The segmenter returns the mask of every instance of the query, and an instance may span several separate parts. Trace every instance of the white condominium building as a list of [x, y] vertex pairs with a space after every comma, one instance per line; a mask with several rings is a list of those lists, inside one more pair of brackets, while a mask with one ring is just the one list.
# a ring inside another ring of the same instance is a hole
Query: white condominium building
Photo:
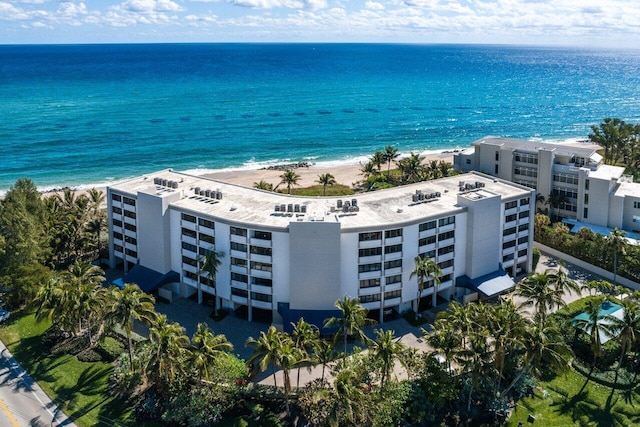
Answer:
[[[457, 298], [490, 298], [513, 286], [512, 276], [527, 273], [531, 267], [535, 190], [479, 173], [472, 173], [383, 190], [342, 197], [300, 197], [253, 189], [168, 170], [164, 170], [112, 185], [107, 190], [111, 266], [123, 265], [126, 282], [135, 282], [148, 291], [162, 286], [182, 295], [227, 308], [246, 310], [249, 321], [258, 316], [286, 326], [301, 317], [318, 325], [333, 313], [335, 301], [346, 295], [357, 299], [381, 322], [388, 313], [414, 308], [418, 300], [421, 309]], [[418, 297], [418, 280], [412, 274], [418, 254], [434, 259], [442, 271], [441, 284], [436, 288], [431, 281]], [[214, 281], [201, 271], [199, 260], [211, 250], [218, 252], [221, 263]]]
[[557, 199], [557, 206], [540, 206], [548, 210], [553, 217], [566, 218], [608, 228], [615, 227], [629, 231], [636, 232], [640, 230], [640, 184], [634, 183], [631, 177], [623, 175], [624, 167], [604, 165], [601, 156], [596, 152], [601, 147], [588, 143], [550, 143], [493, 137], [486, 137], [472, 143], [472, 147], [456, 154], [454, 158], [454, 165], [457, 170], [464, 172], [479, 171], [535, 189], [539, 195], [544, 196], [546, 201]]

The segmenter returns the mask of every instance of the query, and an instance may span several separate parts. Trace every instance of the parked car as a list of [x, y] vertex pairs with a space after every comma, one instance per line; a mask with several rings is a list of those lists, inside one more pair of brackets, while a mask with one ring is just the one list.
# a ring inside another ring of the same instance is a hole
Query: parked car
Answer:
[[5, 321], [6, 320], [10, 317], [10, 312], [6, 310], [0, 309], [0, 323]]

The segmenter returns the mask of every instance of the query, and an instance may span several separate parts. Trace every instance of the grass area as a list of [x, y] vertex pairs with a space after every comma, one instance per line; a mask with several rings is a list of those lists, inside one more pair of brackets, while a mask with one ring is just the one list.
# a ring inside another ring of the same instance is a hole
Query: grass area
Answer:
[[[324, 190], [324, 186], [319, 184], [311, 186], [302, 188], [291, 187], [291, 195], [312, 197], [319, 196], [323, 196]], [[346, 185], [338, 184], [334, 184], [336, 185], [326, 187], [326, 196], [338, 196], [353, 195], [355, 191], [350, 187]], [[287, 190], [285, 186], [284, 188], [277, 189], [281, 193], [287, 194]]]
[[0, 328], [0, 338], [13, 354], [16, 359], [39, 384], [46, 393], [60, 406], [62, 410], [80, 426], [113, 426], [142, 425], [135, 422], [130, 407], [123, 402], [108, 395], [107, 391], [108, 381], [112, 368], [110, 364], [97, 362], [91, 363], [80, 362], [76, 357], [71, 355], [49, 356], [43, 353], [41, 336], [50, 325], [49, 322], [36, 323], [33, 314], [17, 313]]
[[640, 425], [640, 396], [636, 390], [617, 390], [612, 393], [612, 389], [590, 382], [582, 394], [578, 394], [586, 378], [572, 369], [566, 376], [560, 376], [548, 382], [540, 382], [534, 397], [521, 400], [514, 411], [507, 425], [516, 427], [520, 421], [526, 426], [529, 413], [535, 417], [535, 425], [552, 426], [623, 426]]

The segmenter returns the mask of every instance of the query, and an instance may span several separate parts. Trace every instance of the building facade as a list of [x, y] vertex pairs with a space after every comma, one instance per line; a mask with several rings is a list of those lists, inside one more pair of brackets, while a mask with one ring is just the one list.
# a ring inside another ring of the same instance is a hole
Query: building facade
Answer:
[[538, 204], [539, 208], [546, 211], [553, 218], [566, 218], [604, 227], [622, 229], [633, 232], [640, 232], [640, 184], [633, 183], [632, 178], [624, 175], [624, 168], [602, 164], [602, 157], [597, 152], [599, 146], [587, 143], [565, 143], [561, 144], [492, 137], [486, 137], [472, 143], [472, 147], [455, 154], [454, 159], [454, 167], [461, 172], [480, 171], [534, 189], [537, 193], [545, 198], [546, 204]]
[[[275, 324], [287, 324], [288, 312], [313, 314], [334, 309], [334, 303], [345, 295], [355, 297], [381, 321], [387, 313], [414, 308], [418, 302], [422, 309], [479, 291], [481, 297], [492, 297], [514, 283], [500, 276], [505, 271], [512, 276], [526, 273], [531, 269], [535, 190], [478, 173], [472, 173], [347, 197], [299, 197], [253, 189], [168, 170], [164, 170], [113, 185], [107, 188], [110, 264], [123, 266], [125, 277], [141, 267], [158, 275], [177, 274], [180, 279], [164, 286], [183, 296], [213, 302], [220, 307], [246, 310], [249, 321], [257, 315], [269, 318]], [[412, 276], [417, 255], [434, 259], [444, 274], [437, 288], [431, 283], [418, 295], [417, 277]], [[201, 271], [200, 259], [212, 250], [218, 252], [221, 263], [214, 281]]]

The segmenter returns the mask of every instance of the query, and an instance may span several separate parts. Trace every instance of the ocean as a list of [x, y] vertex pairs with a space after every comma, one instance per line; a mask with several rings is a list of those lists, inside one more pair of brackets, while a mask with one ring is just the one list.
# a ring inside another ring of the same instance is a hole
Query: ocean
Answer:
[[404, 152], [424, 152], [467, 147], [473, 141], [486, 135], [551, 140], [586, 139], [591, 126], [608, 116], [640, 124], [640, 50], [461, 45], [300, 44], [121, 44], [117, 45], [0, 45], [0, 191], [5, 191], [20, 177], [30, 177], [41, 188], [98, 185], [164, 168], [196, 172], [240, 168], [257, 168], [276, 163], [303, 161], [326, 163], [354, 162], [389, 144]]

